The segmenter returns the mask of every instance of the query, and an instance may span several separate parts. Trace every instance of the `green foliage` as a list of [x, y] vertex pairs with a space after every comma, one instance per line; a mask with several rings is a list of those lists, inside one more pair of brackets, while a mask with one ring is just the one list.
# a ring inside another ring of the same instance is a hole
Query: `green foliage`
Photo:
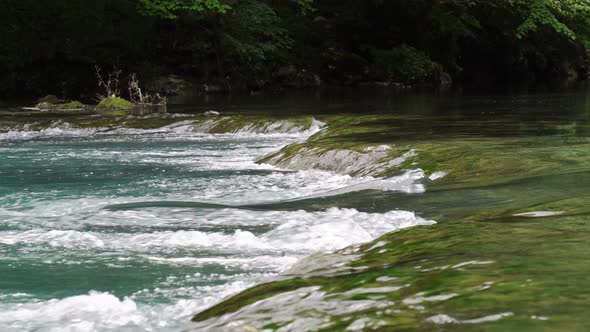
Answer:
[[63, 95], [68, 93], [78, 94], [81, 87], [95, 85], [90, 69], [95, 62], [108, 67], [117, 63], [130, 63], [139, 56], [145, 54], [144, 41], [150, 38], [150, 32], [154, 21], [138, 14], [135, 1], [127, 0], [120, 1], [106, 0], [87, 1], [69, 0], [41, 1], [31, 0], [3, 0], [0, 17], [0, 90], [15, 88], [19, 91], [26, 90], [35, 95], [50, 92]]
[[292, 40], [289, 35], [287, 30], [281, 25], [281, 20], [273, 9], [268, 4], [257, 1], [246, 1], [241, 2], [223, 21], [226, 28], [222, 33], [222, 47], [226, 50], [229, 55], [233, 55], [240, 63], [250, 66], [258, 66], [265, 60], [281, 51], [290, 48], [292, 44]]
[[517, 28], [516, 33], [517, 38], [521, 39], [529, 33], [537, 31], [540, 25], [547, 26], [551, 28], [555, 31], [571, 40], [576, 40], [576, 33], [558, 19], [553, 12], [549, 2], [539, 1], [530, 3], [530, 14], [522, 24]]
[[199, 12], [208, 11], [212, 13], [225, 13], [231, 9], [229, 5], [217, 0], [139, 0], [139, 7], [141, 12], [146, 15], [159, 17], [167, 19], [175, 19], [180, 15], [184, 13]]
[[257, 77], [265, 70], [265, 62], [278, 61], [293, 44], [293, 39], [276, 9], [289, 9], [288, 14], [298, 16], [301, 12], [311, 12], [312, 0], [292, 0], [276, 4], [267, 1], [251, 0], [177, 0], [173, 1], [155, 0], [140, 0], [139, 9], [145, 15], [158, 17], [167, 21], [173, 20], [177, 31], [182, 31], [181, 35], [175, 32], [170, 44], [162, 46], [190, 54], [194, 61], [202, 64], [199, 68], [205, 77], [225, 81], [227, 77]]
[[408, 82], [422, 81], [432, 74], [435, 66], [434, 62], [424, 53], [412, 47], [405, 45], [400, 46], [389, 50], [376, 50], [375, 55], [377, 66], [386, 72], [387, 78], [395, 81]]
[[[365, 1], [352, 0], [330, 1], [295, 0], [101, 0], [86, 2], [71, 0], [40, 1], [30, 0], [4, 0], [0, 18], [0, 92], [25, 90], [35, 96], [49, 92], [59, 95], [79, 96], [81, 87], [96, 87], [91, 68], [96, 64], [103, 67], [118, 66], [126, 72], [137, 72], [143, 77], [180, 73], [220, 85], [258, 81], [263, 85], [274, 78], [278, 68], [291, 66], [321, 77], [322, 81], [338, 84], [353, 84], [385, 78], [411, 82], [428, 79], [433, 72], [443, 69], [459, 81], [470, 76], [476, 80], [509, 80], [515, 76], [541, 78], [552, 77], [576, 70], [583, 74], [590, 60], [590, 0], [455, 0], [433, 1], [429, 0]], [[95, 91], [83, 91], [89, 96]]]
[[468, 37], [477, 38], [477, 32], [481, 27], [479, 19], [473, 15], [470, 11], [474, 3], [470, 1], [466, 1], [467, 2], [453, 3], [442, 6], [434, 6], [430, 12], [430, 17], [433, 23], [436, 32], [443, 35], [458, 37]]

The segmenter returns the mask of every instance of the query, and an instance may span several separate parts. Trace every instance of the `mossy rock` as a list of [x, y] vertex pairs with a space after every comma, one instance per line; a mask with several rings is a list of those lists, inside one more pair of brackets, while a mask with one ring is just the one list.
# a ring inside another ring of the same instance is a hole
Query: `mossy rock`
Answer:
[[86, 106], [84, 104], [78, 101], [72, 101], [67, 103], [55, 105], [55, 106], [59, 107], [59, 109], [69, 110], [74, 109], [82, 109]]
[[37, 108], [41, 110], [60, 111], [75, 110], [81, 110], [85, 108], [87, 106], [82, 103], [78, 101], [71, 101], [67, 102], [53, 103], [46, 101], [41, 101], [35, 105], [35, 108]]
[[194, 316], [194, 331], [209, 329], [286, 330], [294, 326], [306, 326], [308, 330], [329, 331], [353, 330], [404, 331], [585, 331], [585, 314], [590, 308], [587, 299], [590, 295], [588, 255], [590, 251], [590, 198], [587, 189], [590, 184], [590, 140], [587, 136], [587, 119], [576, 122], [501, 122], [482, 125], [480, 118], [462, 120], [458, 126], [454, 117], [435, 118], [412, 115], [339, 115], [320, 117], [328, 126], [305, 142], [289, 145], [261, 162], [279, 155], [278, 161], [301, 158], [313, 158], [318, 154], [345, 149], [360, 152], [375, 146], [388, 145], [389, 157], [396, 158], [413, 149], [416, 153], [390, 168], [385, 175], [392, 175], [405, 169], [421, 168], [428, 176], [437, 172], [449, 173], [443, 178], [423, 181], [429, 190], [419, 195], [380, 191], [348, 192], [340, 195], [264, 205], [263, 209], [317, 211], [332, 207], [360, 209], [369, 213], [382, 213], [393, 210], [416, 211], [422, 218], [438, 221], [437, 225], [416, 227], [387, 234], [367, 244], [350, 247], [327, 255], [340, 255], [346, 264], [332, 264], [336, 268], [324, 270], [323, 254], [307, 260], [307, 267], [317, 267], [298, 273], [287, 273], [273, 281], [250, 288]]
[[62, 104], [68, 102], [65, 100], [63, 100], [54, 95], [47, 95], [37, 100], [37, 104], [45, 103], [50, 104]]
[[102, 110], [131, 110], [136, 108], [137, 106], [134, 104], [122, 98], [114, 96], [111, 96], [104, 99], [97, 105], [97, 109]]
[[221, 330], [229, 325], [274, 330], [285, 324], [296, 322], [311, 322], [310, 330], [327, 331], [343, 331], [356, 320], [367, 318], [383, 331], [583, 331], [585, 313], [588, 309], [588, 266], [586, 262], [590, 232], [585, 214], [554, 216], [524, 224], [507, 224], [501, 221], [484, 223], [458, 221], [426, 227], [417, 227], [388, 234], [370, 243], [342, 250], [335, 254], [350, 258], [350, 262], [338, 268], [338, 272], [313, 271], [313, 277], [286, 276], [277, 281], [258, 285], [232, 297], [200, 313], [193, 318], [195, 331], [215, 327]]

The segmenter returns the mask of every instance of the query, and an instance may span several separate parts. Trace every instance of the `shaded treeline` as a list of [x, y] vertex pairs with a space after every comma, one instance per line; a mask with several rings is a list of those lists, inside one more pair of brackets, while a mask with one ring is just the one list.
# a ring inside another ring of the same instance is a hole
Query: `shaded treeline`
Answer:
[[228, 89], [256, 89], [289, 85], [302, 87], [323, 84], [346, 85], [369, 84], [446, 84], [449, 77], [460, 83], [500, 84], [518, 81], [581, 79], [586, 77], [590, 46], [590, 2], [583, 0], [316, 0], [102, 0], [87, 1], [67, 0], [1, 0], [0, 16], [0, 93], [7, 95], [34, 95], [50, 93], [73, 96], [94, 88], [93, 66], [98, 65], [106, 69], [118, 66], [126, 72], [137, 72], [145, 81], [173, 73], [203, 83], [213, 83]]

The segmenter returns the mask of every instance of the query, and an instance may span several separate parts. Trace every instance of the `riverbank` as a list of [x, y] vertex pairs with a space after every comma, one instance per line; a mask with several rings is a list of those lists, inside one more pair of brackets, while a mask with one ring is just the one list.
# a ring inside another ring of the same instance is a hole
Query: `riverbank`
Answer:
[[206, 93], [253, 92], [276, 90], [314, 89], [320, 86], [381, 87], [394, 90], [420, 86], [466, 86], [495, 87], [513, 83], [568, 82], [585, 81], [588, 76], [588, 42], [590, 35], [585, 24], [590, 7], [586, 3], [572, 0], [542, 2], [536, 1], [508, 1], [499, 3], [480, 0], [464, 1], [332, 2], [303, 0], [299, 1], [273, 2], [253, 0], [245, 2], [213, 0], [187, 7], [181, 0], [164, 1], [154, 0], [115, 3], [105, 0], [84, 4], [64, 0], [57, 2], [9, 2], [0, 18], [8, 28], [1, 30], [0, 96], [37, 98], [50, 93], [60, 97], [87, 101], [97, 95], [96, 65], [103, 68], [102, 74], [112, 73], [122, 81], [112, 87], [124, 86], [135, 72], [147, 92], [171, 95], [180, 89]]

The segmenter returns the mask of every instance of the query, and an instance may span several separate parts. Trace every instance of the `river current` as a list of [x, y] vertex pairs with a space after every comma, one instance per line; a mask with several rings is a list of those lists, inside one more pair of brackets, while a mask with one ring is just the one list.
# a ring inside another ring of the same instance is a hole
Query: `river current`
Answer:
[[124, 129], [105, 131], [93, 129], [73, 129], [63, 124], [40, 130], [13, 130], [0, 133], [0, 299], [0, 331], [177, 331], [190, 327], [190, 318], [196, 313], [250, 286], [273, 278], [302, 258], [318, 252], [326, 252], [369, 241], [396, 229], [433, 223], [409, 211], [395, 210], [383, 213], [360, 212], [356, 209], [332, 207], [318, 211], [255, 209], [246, 206], [326, 196], [335, 191], [375, 188], [403, 192], [420, 192], [425, 189], [415, 181], [423, 177], [419, 171], [383, 179], [351, 176], [313, 170], [293, 172], [254, 162], [256, 158], [308, 137], [319, 130], [322, 124], [317, 122], [308, 130], [293, 132], [203, 134], [181, 123], [154, 130]]
[[[170, 106], [167, 111], [130, 113], [76, 112], [31, 112], [14, 107], [0, 107], [0, 331], [233, 331], [256, 330], [299, 331], [315, 330], [498, 331], [586, 331], [590, 277], [588, 258], [590, 254], [590, 100], [586, 89], [518, 95], [390, 94], [295, 96], [276, 101], [249, 97], [239, 100]], [[210, 108], [221, 111], [218, 117], [204, 115]]]

